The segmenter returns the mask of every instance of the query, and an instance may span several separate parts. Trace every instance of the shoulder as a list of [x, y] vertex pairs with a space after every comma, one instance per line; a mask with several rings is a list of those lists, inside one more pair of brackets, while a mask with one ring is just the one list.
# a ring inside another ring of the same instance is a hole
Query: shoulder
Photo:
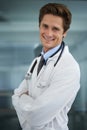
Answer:
[[62, 73], [62, 72], [66, 74], [64, 75], [69, 74], [73, 74], [73, 76], [78, 75], [80, 76], [80, 68], [78, 63], [71, 53], [70, 52], [68, 46], [65, 46], [65, 48], [62, 56], [59, 62], [56, 66], [56, 67], [55, 71], [56, 69], [55, 73]]
[[65, 65], [72, 68], [74, 67], [78, 68], [79, 66], [79, 64], [78, 63], [69, 50], [68, 46], [66, 46], [64, 52], [63, 56], [61, 60], [63, 63]]

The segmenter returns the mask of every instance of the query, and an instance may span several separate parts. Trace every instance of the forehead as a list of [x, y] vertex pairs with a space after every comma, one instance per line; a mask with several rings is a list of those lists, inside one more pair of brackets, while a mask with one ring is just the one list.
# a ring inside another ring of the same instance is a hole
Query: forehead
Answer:
[[61, 18], [61, 17], [50, 14], [46, 14], [46, 16], [45, 14], [41, 22], [43, 25], [43, 23], [46, 24], [58, 26], [62, 26], [63, 28], [63, 18]]

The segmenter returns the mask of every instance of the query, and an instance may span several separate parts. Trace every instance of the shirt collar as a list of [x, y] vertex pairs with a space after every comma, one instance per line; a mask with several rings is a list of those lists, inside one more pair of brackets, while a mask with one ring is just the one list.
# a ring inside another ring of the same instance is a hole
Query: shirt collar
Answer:
[[50, 56], [51, 57], [60, 47], [62, 45], [60, 44], [58, 45], [45, 53], [44, 53], [43, 49], [41, 53], [42, 54], [46, 62]]

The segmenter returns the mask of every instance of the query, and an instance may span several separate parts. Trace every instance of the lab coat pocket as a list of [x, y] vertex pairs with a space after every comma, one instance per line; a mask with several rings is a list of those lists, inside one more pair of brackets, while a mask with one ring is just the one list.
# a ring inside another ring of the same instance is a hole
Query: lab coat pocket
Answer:
[[37, 94], [40, 95], [48, 88], [48, 86], [46, 82], [41, 82], [37, 84], [37, 89], [36, 87], [37, 91]]
[[45, 83], [47, 82], [37, 82], [35, 87], [33, 88], [32, 92], [32, 96], [35, 98], [42, 94], [47, 88], [49, 86]]
[[48, 84], [46, 82], [42, 81], [43, 82], [38, 83], [37, 88], [39, 88], [44, 89], [48, 87]]

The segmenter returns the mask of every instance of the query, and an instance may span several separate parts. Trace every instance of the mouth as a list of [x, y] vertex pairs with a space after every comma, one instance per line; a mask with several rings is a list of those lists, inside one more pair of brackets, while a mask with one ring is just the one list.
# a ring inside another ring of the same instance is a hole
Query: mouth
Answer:
[[49, 36], [43, 35], [43, 38], [48, 42], [54, 41], [55, 39], [51, 36]]

